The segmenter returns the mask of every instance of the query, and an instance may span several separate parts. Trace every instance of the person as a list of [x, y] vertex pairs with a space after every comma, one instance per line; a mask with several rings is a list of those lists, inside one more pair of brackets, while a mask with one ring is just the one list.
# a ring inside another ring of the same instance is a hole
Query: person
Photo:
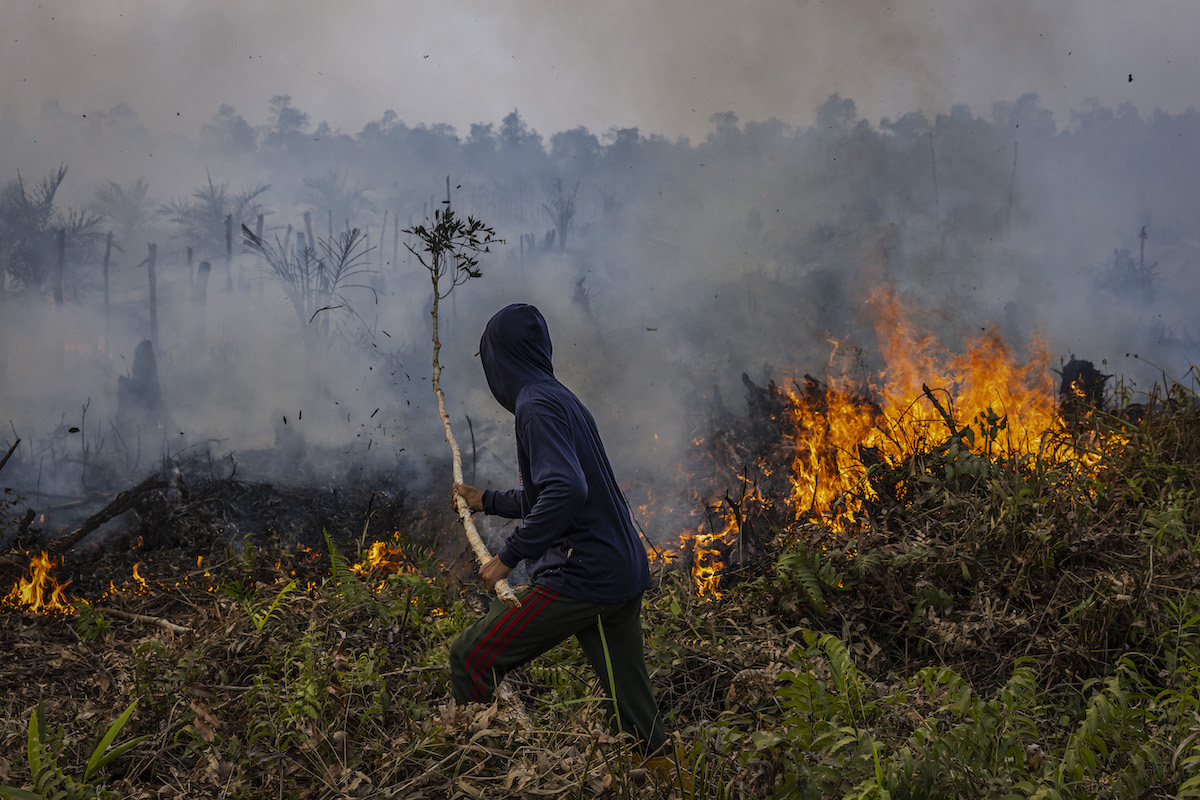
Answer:
[[642, 594], [650, 587], [648, 558], [590, 412], [553, 374], [551, 337], [542, 314], [533, 305], [515, 304], [498, 311], [485, 326], [479, 352], [487, 382], [496, 400], [514, 416], [521, 489], [485, 492], [464, 483], [453, 486], [473, 511], [521, 520], [495, 557], [478, 572], [489, 592], [522, 561], [528, 561], [531, 586], [518, 593], [519, 609], [494, 601], [488, 613], [456, 637], [450, 647], [451, 692], [456, 702], [487, 702], [503, 676], [574, 635], [608, 696], [606, 711], [622, 730], [637, 738], [645, 756], [655, 756], [667, 742], [662, 721], [645, 663], [641, 623]]

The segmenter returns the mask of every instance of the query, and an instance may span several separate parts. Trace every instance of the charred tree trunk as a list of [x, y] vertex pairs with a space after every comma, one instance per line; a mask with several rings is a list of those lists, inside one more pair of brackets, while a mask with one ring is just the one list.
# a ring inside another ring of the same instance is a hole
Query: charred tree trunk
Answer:
[[936, 158], [934, 146], [934, 138], [933, 131], [929, 130], [930, 158], [934, 205], [935, 207], [935, 217], [940, 216], [940, 207], [938, 185], [936, 169]]
[[386, 240], [385, 238], [389, 213], [389, 209], [385, 209], [382, 223], [379, 235], [380, 247], [379, 259], [381, 269], [386, 258], [384, 250]]
[[109, 231], [106, 238], [106, 244], [103, 262], [103, 290], [104, 326], [105, 352], [109, 350], [109, 329], [111, 316], [110, 309], [110, 261], [113, 238], [113, 232]]
[[226, 290], [232, 292], [233, 288], [232, 267], [233, 231], [233, 223], [232, 214], [228, 214], [225, 219], [226, 265], [227, 281]]
[[393, 269], [397, 269], [399, 264], [398, 250], [399, 244], [399, 237], [400, 231], [398, 221], [399, 211], [397, 210], [394, 215], [393, 236], [393, 260], [392, 258]]
[[149, 243], [148, 247], [149, 251], [147, 261], [149, 297], [150, 331], [150, 341], [156, 344], [158, 336], [156, 271], [156, 243]]
[[[258, 301], [262, 302], [265, 290], [265, 279], [262, 273], [262, 263], [260, 258], [258, 261]], [[264, 214], [258, 214], [256, 222], [256, 228], [255, 233], [257, 238], [261, 241], [264, 227]]]
[[161, 428], [168, 423], [159, 380], [153, 343], [149, 340], [143, 340], [136, 348], [130, 377], [118, 376], [116, 422], [118, 431], [126, 441], [131, 441], [140, 431]]
[[69, 549], [106, 522], [124, 513], [134, 506], [143, 494], [168, 487], [168, 483], [155, 475], [145, 479], [136, 486], [115, 496], [111, 502], [98, 512], [90, 517], [78, 528], [70, 534], [50, 541], [47, 545], [47, 550], [52, 553], [62, 553]]
[[6, 453], [0, 460], [0, 471], [6, 465], [21, 442], [20, 438], [17, 437]]
[[1012, 208], [1013, 206], [1015, 187], [1015, 180], [1017, 175], [1018, 157], [1018, 144], [1015, 140], [1013, 150], [1014, 154], [1006, 207], [1005, 234], [1006, 239], [1008, 235], [1011, 227]]
[[207, 287], [211, 271], [211, 265], [209, 261], [201, 261], [198, 267], [194, 292], [194, 303], [197, 309], [199, 322], [196, 340], [197, 347], [203, 348], [206, 337], [206, 303]]
[[205, 307], [208, 281], [211, 271], [211, 263], [208, 261], [201, 261], [198, 267], [194, 291], [195, 304], [203, 311]]
[[56, 267], [54, 277], [54, 286], [53, 293], [55, 306], [61, 306], [64, 304], [63, 285], [63, 276], [65, 265], [65, 229], [59, 228], [57, 232], [57, 254]]

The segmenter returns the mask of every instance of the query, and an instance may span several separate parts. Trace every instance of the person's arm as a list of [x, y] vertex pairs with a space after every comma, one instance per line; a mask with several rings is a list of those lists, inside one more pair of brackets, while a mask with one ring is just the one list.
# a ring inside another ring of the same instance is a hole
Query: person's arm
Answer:
[[507, 567], [515, 567], [522, 559], [537, 560], [559, 539], [568, 528], [588, 494], [587, 482], [575, 452], [570, 426], [561, 410], [553, 405], [534, 401], [534, 407], [518, 421], [523, 426], [531, 473], [529, 478], [536, 492], [536, 500], [523, 516], [523, 521], [509, 537], [497, 556]]
[[524, 491], [520, 489], [503, 491], [487, 490], [483, 492], [482, 501], [482, 509], [485, 513], [512, 519], [520, 519], [525, 516], [526, 504]]
[[[479, 574], [489, 592], [494, 592], [496, 583], [511, 574], [512, 568], [505, 564], [498, 558], [492, 557], [479, 569]], [[472, 512], [485, 511], [484, 492], [471, 485], [454, 483], [452, 490], [463, 498]]]
[[491, 490], [481, 490], [473, 486], [465, 484], [453, 484], [453, 490], [467, 501], [468, 507], [474, 512], [482, 512], [514, 519], [518, 519], [524, 516], [524, 493], [520, 490], [513, 490], [502, 492]]

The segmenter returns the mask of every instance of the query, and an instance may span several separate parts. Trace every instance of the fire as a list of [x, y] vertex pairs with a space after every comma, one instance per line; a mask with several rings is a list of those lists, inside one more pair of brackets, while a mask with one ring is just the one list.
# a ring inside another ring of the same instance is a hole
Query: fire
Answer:
[[131, 569], [131, 577], [124, 580], [121, 587], [117, 587], [110, 579], [108, 591], [103, 596], [108, 597], [115, 597], [123, 594], [142, 595], [152, 594], [156, 589], [141, 575], [141, 562], [135, 562]]
[[107, 353], [105, 340], [102, 335], [92, 338], [77, 330], [73, 330], [68, 333], [68, 337], [64, 343], [64, 348], [68, 351], [80, 355], [87, 356]]
[[697, 532], [693, 538], [693, 564], [691, 570], [693, 583], [699, 596], [718, 599], [722, 596], [719, 590], [720, 571], [724, 566], [719, 552], [714, 546], [715, 541], [722, 540], [732, 532], [728, 526], [718, 532]]
[[374, 578], [386, 580], [387, 576], [402, 573], [412, 573], [421, 571], [421, 565], [416, 563], [410, 550], [401, 540], [402, 534], [397, 530], [393, 535], [393, 542], [377, 541], [371, 544], [367, 551], [365, 559], [350, 566], [350, 570], [364, 578]]
[[[367, 550], [363, 560], [350, 566], [349, 570], [374, 584], [374, 591], [383, 591], [390, 585], [403, 589], [406, 601], [413, 607], [423, 609], [427, 599], [423, 593], [423, 587], [436, 585], [437, 579], [430, 574], [433, 556], [433, 551], [408, 541], [400, 531], [394, 531], [391, 542], [383, 541], [373, 542]], [[441, 616], [445, 612], [439, 609], [421, 611], [426, 616]]]
[[864, 452], [890, 464], [898, 464], [922, 447], [942, 441], [970, 426], [987, 433], [972, 445], [978, 454], [994, 458], [1037, 451], [1044, 437], [1057, 429], [1054, 387], [1049, 368], [1050, 352], [1038, 337], [1031, 342], [1029, 356], [1018, 363], [1016, 355], [995, 333], [987, 332], [968, 340], [962, 353], [951, 353], [934, 338], [917, 327], [919, 316], [890, 291], [880, 290], [870, 300], [885, 363], [876, 383], [857, 389], [848, 377], [833, 379], [824, 391], [809, 378], [805, 390], [788, 391], [795, 434], [791, 501], [798, 518], [805, 517], [840, 532], [858, 525], [863, 498], [870, 496]]
[[[1058, 412], [1049, 348], [1036, 336], [1020, 358], [997, 334], [986, 331], [965, 341], [962, 352], [952, 352], [921, 327], [922, 316], [888, 289], [881, 289], [869, 301], [884, 365], [870, 382], [853, 378], [847, 371], [823, 384], [812, 377], [789, 381], [778, 391], [785, 407], [777, 419], [787, 440], [779, 444], [790, 464], [788, 514], [796, 521], [806, 520], [837, 533], [861, 527], [866, 502], [875, 498], [868, 476], [873, 465], [899, 465], [916, 454], [962, 434], [961, 442], [976, 455], [991, 460], [1039, 452], [1084, 470], [1098, 459], [1097, 450], [1113, 442], [1094, 442], [1089, 454], [1078, 439], [1063, 449], [1064, 422]], [[718, 597], [721, 562], [716, 544], [733, 545], [747, 517], [728, 506], [723, 513], [724, 523], [683, 535], [692, 542], [692, 579], [700, 595]], [[769, 476], [774, 464], [755, 464], [762, 475]], [[765, 509], [767, 501], [753, 492], [749, 498]], [[840, 345], [832, 343], [831, 365]]]
[[789, 499], [798, 516], [816, 516], [835, 530], [844, 530], [853, 520], [856, 509], [841, 500], [847, 491], [862, 481], [865, 476], [865, 468], [859, 455], [859, 447], [878, 448], [887, 445], [881, 426], [887, 419], [880, 408], [849, 389], [829, 388], [823, 391], [815, 381], [807, 378], [805, 392], [794, 389], [788, 392], [792, 425], [795, 431], [795, 453], [792, 462], [791, 495]]
[[132, 574], [135, 582], [134, 592], [140, 594], [145, 593], [149, 593], [151, 590], [149, 585], [139, 572], [140, 562], [135, 562], [132, 567]]
[[[364, 561], [354, 565], [351, 570], [361, 575], [369, 574], [378, 570], [388, 572], [398, 572], [402, 567], [403, 559], [398, 547], [390, 547], [386, 542], [376, 541], [368, 548], [367, 557]], [[397, 560], [396, 556], [401, 556]]]
[[718, 599], [722, 596], [719, 590], [720, 573], [724, 565], [717, 543], [729, 541], [736, 537], [739, 530], [738, 521], [731, 507], [726, 506], [722, 515], [722, 524], [719, 530], [715, 528], [706, 531], [703, 525], [692, 537], [693, 553], [691, 575], [698, 596]]
[[50, 574], [52, 569], [61, 563], [61, 559], [52, 557], [44, 550], [39, 556], [34, 556], [30, 562], [29, 578], [21, 578], [4, 599], [4, 604], [12, 607], [40, 613], [72, 613], [74, 608], [66, 597], [65, 590], [71, 581], [61, 584]]
[[1036, 451], [1044, 435], [1056, 427], [1055, 390], [1050, 368], [1051, 355], [1044, 341], [1035, 336], [1029, 346], [1030, 356], [1018, 364], [1015, 355], [994, 332], [987, 332], [967, 341], [964, 354], [950, 353], [929, 335], [918, 332], [912, 321], [918, 315], [890, 292], [877, 292], [870, 302], [877, 316], [877, 328], [887, 366], [881, 373], [883, 384], [877, 388], [890, 422], [897, 432], [920, 436], [936, 428], [946, 435], [944, 418], [924, 394], [924, 385], [943, 390], [954, 403], [953, 416], [960, 426], [992, 411], [1008, 420], [1007, 435], [996, 440], [1001, 455]]

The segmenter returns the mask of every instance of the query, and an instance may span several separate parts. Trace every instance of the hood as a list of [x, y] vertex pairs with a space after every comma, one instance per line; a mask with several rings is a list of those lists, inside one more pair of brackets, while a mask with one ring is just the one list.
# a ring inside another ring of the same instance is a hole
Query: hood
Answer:
[[551, 357], [552, 347], [546, 322], [536, 307], [526, 304], [514, 304], [501, 309], [489, 321], [481, 338], [480, 355], [488, 385], [497, 401], [510, 412], [515, 412], [516, 399], [522, 389], [531, 384], [554, 379]]

